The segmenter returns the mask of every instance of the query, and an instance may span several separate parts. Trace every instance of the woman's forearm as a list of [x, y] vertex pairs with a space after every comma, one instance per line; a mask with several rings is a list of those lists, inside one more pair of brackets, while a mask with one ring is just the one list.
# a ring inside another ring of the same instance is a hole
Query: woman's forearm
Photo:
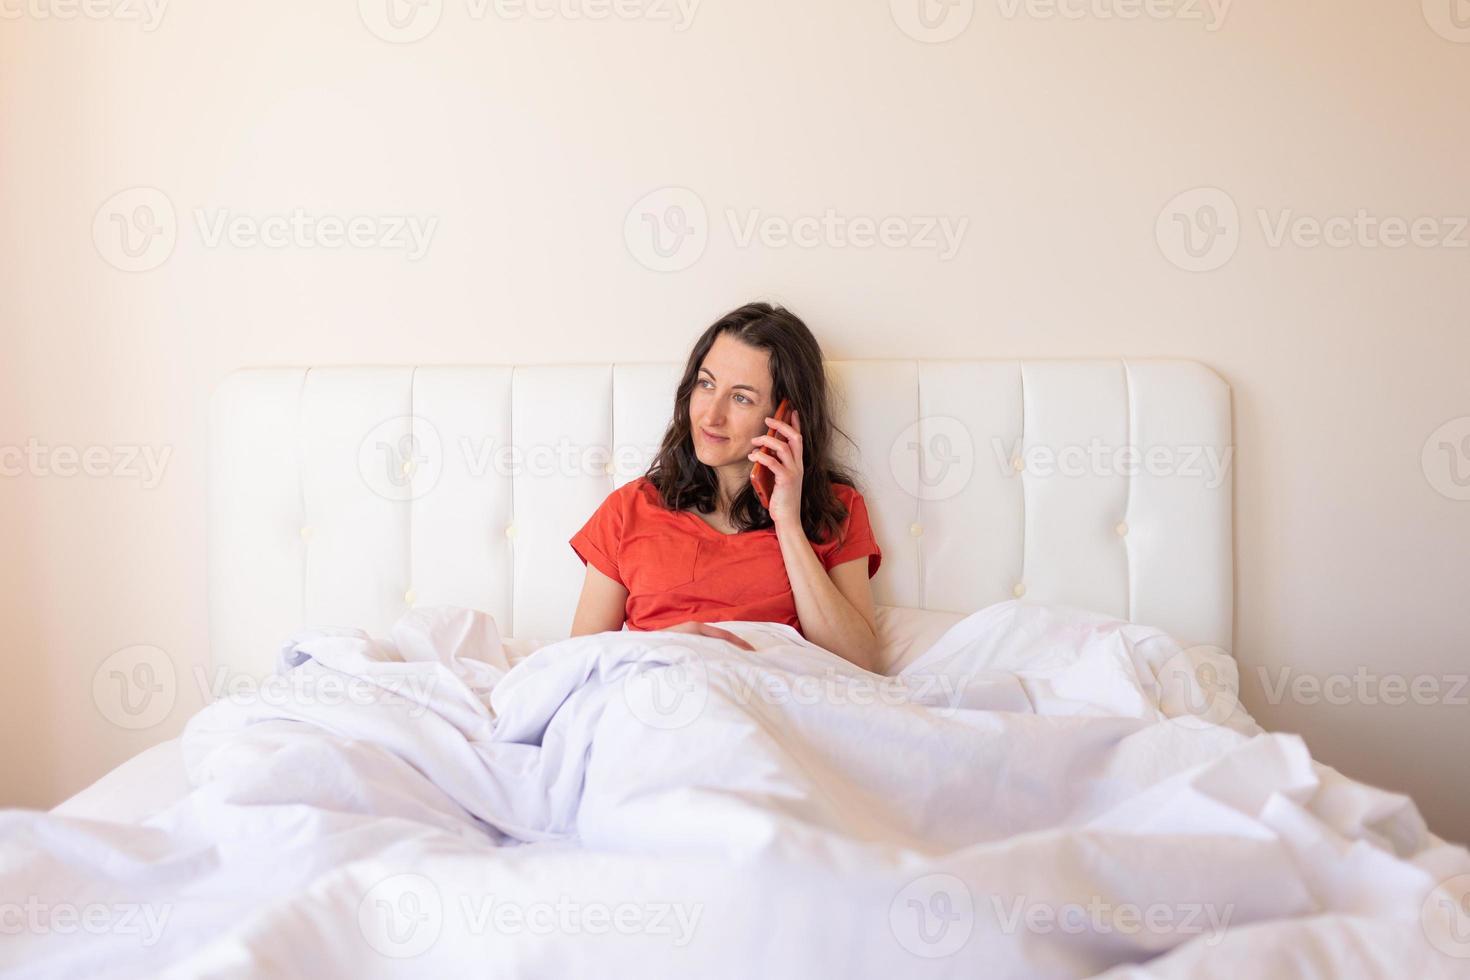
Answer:
[[794, 528], [777, 526], [776, 531], [788, 577], [791, 584], [802, 632], [807, 639], [837, 654], [862, 669], [874, 670], [877, 644], [876, 636], [866, 621], [835, 585], [800, 526]]

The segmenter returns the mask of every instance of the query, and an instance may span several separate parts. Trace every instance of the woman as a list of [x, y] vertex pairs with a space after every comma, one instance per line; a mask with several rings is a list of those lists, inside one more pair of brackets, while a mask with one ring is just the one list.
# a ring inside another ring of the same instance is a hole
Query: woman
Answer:
[[[863, 500], [849, 475], [829, 456], [833, 429], [820, 347], [805, 324], [788, 310], [753, 302], [711, 324], [695, 344], [677, 389], [673, 418], [648, 474], [614, 490], [570, 542], [587, 570], [571, 633], [577, 635], [618, 629], [663, 630], [719, 637], [751, 650], [742, 638], [706, 623], [733, 620], [786, 622], [806, 638], [867, 670], [876, 668], [875, 610], [869, 580], [882, 562]], [[754, 465], [768, 466], [775, 478], [767, 512], [749, 480]], [[783, 398], [794, 408], [788, 424], [772, 417]], [[785, 439], [767, 435], [773, 426]]]

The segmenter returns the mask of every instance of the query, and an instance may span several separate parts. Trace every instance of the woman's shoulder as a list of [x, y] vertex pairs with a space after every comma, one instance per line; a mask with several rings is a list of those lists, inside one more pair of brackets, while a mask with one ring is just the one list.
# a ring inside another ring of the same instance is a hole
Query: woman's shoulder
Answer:
[[831, 485], [834, 496], [850, 513], [855, 503], [865, 503], [862, 493], [854, 486], [833, 481]]
[[863, 495], [859, 489], [849, 484], [833, 481], [830, 485], [834, 497], [845, 512], [837, 529], [823, 540], [823, 544], [837, 545], [847, 537], [855, 525], [865, 530], [868, 525], [867, 508]]
[[658, 497], [658, 487], [645, 475], [640, 475], [624, 484], [616, 492], [627, 494], [629, 496]]
[[645, 476], [638, 476], [616, 488], [608, 495], [607, 502], [624, 508], [639, 508], [659, 504], [661, 498], [657, 487]]
[[881, 557], [862, 492], [853, 485], [833, 481], [831, 485], [832, 493], [845, 512], [838, 526], [815, 546], [824, 566], [828, 568], [863, 555], [870, 555], [868, 574], [870, 578], [877, 570]]
[[617, 529], [622, 533], [631, 527], [644, 525], [652, 516], [651, 512], [658, 507], [659, 495], [656, 487], [644, 477], [640, 476], [612, 489], [597, 507], [590, 521], [602, 523]]

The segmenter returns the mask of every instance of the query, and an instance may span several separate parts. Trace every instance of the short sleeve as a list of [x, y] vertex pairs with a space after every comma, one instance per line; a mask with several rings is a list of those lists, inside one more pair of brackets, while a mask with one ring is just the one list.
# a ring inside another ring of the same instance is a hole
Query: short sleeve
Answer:
[[602, 503], [578, 532], [569, 540], [569, 544], [584, 564], [590, 564], [611, 579], [626, 587], [619, 570], [618, 559], [623, 532], [625, 495], [615, 490]]
[[881, 563], [882, 555], [872, 530], [865, 501], [861, 494], [854, 490], [845, 502], [849, 511], [839, 544], [824, 557], [824, 567], [829, 571], [836, 566], [865, 556], [869, 557], [868, 574], [870, 579], [875, 575]]

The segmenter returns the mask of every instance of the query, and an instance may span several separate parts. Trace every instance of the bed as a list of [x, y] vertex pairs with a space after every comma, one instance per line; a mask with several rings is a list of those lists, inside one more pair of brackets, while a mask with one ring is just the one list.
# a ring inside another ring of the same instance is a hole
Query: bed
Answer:
[[[727, 623], [760, 648], [754, 660], [715, 640], [622, 633], [566, 639], [583, 571], [566, 541], [609, 492], [644, 471], [666, 424], [679, 364], [252, 368], [225, 379], [210, 408], [209, 601], [213, 677], [349, 682], [372, 697], [329, 703], [320, 691], [209, 705], [183, 734], [133, 758], [48, 814], [8, 813], [0, 851], [10, 886], [87, 895], [100, 920], [146, 891], [142, 913], [168, 911], [147, 945], [116, 928], [77, 944], [33, 928], [0, 965], [41, 975], [403, 974], [479, 969], [518, 976], [695, 974], [1013, 976], [1459, 975], [1470, 962], [1470, 855], [1430, 834], [1409, 799], [1356, 783], [1313, 761], [1298, 738], [1261, 731], [1232, 694], [1231, 394], [1213, 371], [1190, 361], [829, 361], [846, 460], [856, 470], [885, 559], [873, 584], [885, 653], [884, 678], [857, 677], [786, 627]], [[296, 869], [244, 875], [285, 852]]]

